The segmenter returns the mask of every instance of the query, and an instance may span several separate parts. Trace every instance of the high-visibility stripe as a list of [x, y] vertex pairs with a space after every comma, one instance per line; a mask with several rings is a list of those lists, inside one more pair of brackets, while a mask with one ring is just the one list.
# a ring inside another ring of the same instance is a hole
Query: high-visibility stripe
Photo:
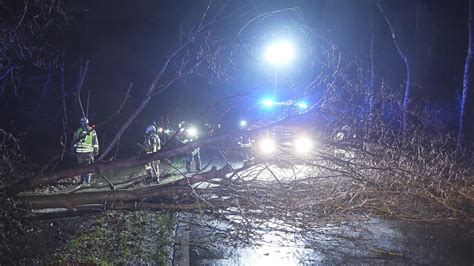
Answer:
[[85, 133], [82, 128], [79, 128], [76, 132], [76, 139], [79, 139], [76, 144], [74, 144], [77, 153], [90, 153], [94, 151], [95, 150], [93, 149], [98, 150], [98, 144], [93, 144], [93, 141], [96, 134], [93, 130], [89, 132], [88, 132], [86, 136], [82, 135], [85, 134]]
[[76, 152], [79, 153], [89, 153], [93, 152], [93, 149], [91, 148], [78, 148], [80, 147], [76, 148]]

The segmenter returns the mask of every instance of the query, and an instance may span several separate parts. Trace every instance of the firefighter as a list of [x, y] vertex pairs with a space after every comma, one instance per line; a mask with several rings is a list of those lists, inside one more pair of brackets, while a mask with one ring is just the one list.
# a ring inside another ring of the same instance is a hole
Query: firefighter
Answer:
[[[347, 141], [351, 138], [356, 138], [355, 133], [352, 137], [351, 134], [351, 129], [348, 125], [344, 125], [334, 136], [334, 140], [337, 145], [341, 145], [345, 144], [345, 141], [347, 146]], [[334, 155], [339, 158], [346, 158], [351, 159], [355, 158], [355, 153], [348, 147], [343, 148], [345, 149], [337, 148], [334, 151]]]
[[[184, 127], [184, 123], [180, 123], [180, 129], [178, 137], [180, 142], [184, 144], [187, 143], [194, 141], [198, 138], [198, 134], [197, 130], [194, 126]], [[193, 160], [194, 160], [196, 171], [201, 171], [201, 167], [200, 148], [198, 147], [193, 150], [185, 154], [184, 159], [187, 172], [190, 173], [191, 171], [191, 164]]]
[[339, 132], [337, 132], [334, 138], [335, 141], [341, 141], [345, 140], [349, 138], [350, 128], [348, 125], [344, 125]]
[[[145, 132], [145, 138], [143, 147], [147, 154], [155, 153], [161, 149], [161, 143], [157, 130], [156, 126], [152, 125], [148, 126]], [[159, 165], [160, 161], [158, 160], [156, 161], [152, 161], [146, 164], [145, 168], [148, 174], [149, 174], [153, 181], [158, 182], [159, 182]]]
[[[78, 164], [83, 166], [86, 165], [94, 163], [94, 157], [98, 155], [99, 151], [99, 146], [96, 132], [93, 127], [89, 126], [89, 121], [86, 117], [80, 118], [80, 127], [76, 131], [73, 137], [73, 149], [77, 159]], [[87, 184], [91, 183], [91, 172], [81, 176], [81, 182]]]
[[238, 143], [241, 148], [242, 148], [244, 160], [243, 159], [244, 165], [249, 164], [253, 159], [254, 161], [253, 153], [254, 155], [253, 148], [253, 141], [251, 138], [245, 131], [248, 130], [248, 124], [246, 120], [241, 120], [239, 124], [242, 133], [239, 139]]

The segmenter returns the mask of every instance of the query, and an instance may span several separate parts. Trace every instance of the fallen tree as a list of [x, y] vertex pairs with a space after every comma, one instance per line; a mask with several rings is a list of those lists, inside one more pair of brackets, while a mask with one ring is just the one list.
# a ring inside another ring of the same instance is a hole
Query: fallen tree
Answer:
[[[274, 159], [269, 159], [238, 169], [232, 169], [228, 166], [184, 178], [172, 183], [125, 190], [46, 194], [22, 193], [15, 197], [16, 205], [31, 210], [50, 209], [50, 212], [75, 213], [113, 209], [130, 210], [144, 208], [178, 211], [183, 210], [201, 212], [205, 209], [209, 213], [225, 220], [244, 219], [255, 222], [263, 222], [277, 219], [303, 228], [314, 226], [322, 222], [349, 217], [355, 213], [382, 214], [397, 218], [424, 220], [451, 219], [472, 219], [471, 209], [474, 202], [472, 173], [454, 165], [449, 153], [444, 153], [438, 150], [428, 151], [424, 149], [433, 145], [423, 146], [412, 139], [412, 147], [394, 143], [370, 143], [365, 148], [357, 143], [362, 140], [356, 138], [326, 146], [321, 144], [309, 158], [291, 158], [285, 149]], [[348, 151], [344, 156], [334, 152], [334, 149]]]
[[[364, 99], [365, 92], [354, 87], [343, 72], [339, 72], [340, 57], [331, 58], [335, 53], [328, 53], [322, 73], [311, 82], [300, 96], [310, 95], [319, 87], [325, 87], [325, 95], [304, 114], [282, 120], [276, 123], [245, 132], [249, 135], [278, 126], [289, 126], [293, 119], [308, 119], [308, 127], [330, 133], [320, 141], [321, 147], [307, 158], [286, 158], [287, 152], [278, 159], [268, 159], [261, 161], [254, 168], [233, 170], [232, 178], [228, 178], [231, 169], [212, 170], [170, 185], [126, 190], [101, 191], [61, 194], [22, 194], [15, 197], [16, 202], [27, 209], [47, 209], [64, 208], [66, 212], [84, 212], [101, 209], [129, 209], [142, 208], [196, 211], [206, 209], [217, 215], [228, 219], [232, 216], [248, 221], [264, 221], [279, 219], [305, 227], [327, 219], [339, 218], [352, 212], [379, 213], [402, 218], [431, 219], [472, 218], [473, 192], [472, 174], [456, 162], [449, 147], [455, 147], [446, 139], [433, 137], [427, 125], [424, 131], [417, 131], [417, 125], [412, 125], [401, 134], [393, 125], [400, 124], [393, 117], [384, 121], [382, 117], [367, 120], [360, 111], [364, 109], [357, 100]], [[125, 168], [144, 164], [150, 161], [172, 158], [200, 146], [225, 145], [239, 137], [241, 132], [235, 131], [224, 134], [205, 138], [182, 146], [148, 155], [136, 156], [123, 160], [103, 161], [87, 166], [41, 176], [26, 178], [3, 189], [7, 195], [12, 196], [39, 186], [51, 184], [62, 179], [90, 172], [99, 174], [108, 170]], [[183, 75], [172, 76], [171, 80], [163, 80], [161, 71], [147, 91], [145, 100], [120, 129], [107, 150], [111, 149], [124, 131], [153, 96], [158, 94]], [[352, 126], [351, 138], [333, 144], [331, 133], [347, 124]], [[395, 116], [401, 112], [395, 98], [384, 96], [383, 102], [388, 106], [378, 112], [390, 112]], [[189, 74], [201, 66], [205, 56], [192, 59], [190, 66], [186, 63], [179, 68]], [[298, 165], [303, 165], [310, 170], [303, 176], [292, 175], [285, 181], [282, 172], [288, 169], [297, 172]], [[197, 51], [216, 51], [230, 43], [215, 41], [206, 50], [196, 46]], [[418, 116], [419, 121], [428, 121], [427, 116]], [[263, 172], [268, 176], [266, 181], [260, 178]], [[189, 43], [194, 36], [190, 36], [183, 44]], [[336, 150], [343, 151], [339, 155], [334, 154]]]
[[[39, 186], [51, 184], [63, 179], [76, 176], [87, 173], [99, 173], [113, 169], [122, 169], [134, 166], [143, 165], [151, 161], [161, 160], [175, 157], [183, 154], [198, 147], [218, 145], [222, 143], [227, 143], [235, 141], [243, 132], [238, 131], [232, 131], [225, 134], [215, 136], [211, 136], [167, 150], [163, 150], [152, 154], [138, 155], [123, 160], [105, 161], [98, 162], [93, 164], [57, 172], [42, 176], [34, 176], [26, 178], [3, 188], [2, 191], [7, 195], [12, 196]], [[260, 132], [277, 126], [299, 121], [305, 121], [309, 119], [316, 125], [325, 125], [326, 119], [323, 115], [318, 114], [318, 110], [312, 110], [303, 114], [288, 117], [274, 123], [251, 130], [246, 131], [245, 134], [250, 136], [258, 134]]]
[[211, 137], [168, 150], [160, 151], [156, 153], [145, 155], [138, 155], [124, 160], [106, 161], [100, 162], [82, 167], [78, 167], [54, 173], [40, 177], [36, 176], [25, 178], [8, 186], [3, 188], [4, 193], [10, 196], [16, 195], [20, 192], [28, 190], [39, 186], [51, 184], [62, 179], [76, 176], [87, 173], [98, 173], [113, 169], [121, 169], [134, 166], [147, 164], [147, 162], [166, 159], [183, 154], [187, 151], [203, 145], [209, 145], [223, 141], [227, 139], [238, 137], [238, 131], [224, 135], [215, 137]]
[[57, 193], [53, 194], [47, 193], [23, 193], [14, 198], [16, 203], [31, 210], [35, 209], [54, 208], [66, 208], [74, 211], [82, 206], [93, 204], [99, 205], [116, 203], [131, 202], [136, 203], [146, 201], [162, 201], [167, 197], [175, 195], [187, 196], [201, 189], [191, 187], [193, 184], [216, 178], [224, 177], [234, 170], [228, 165], [220, 169], [213, 169], [207, 172], [196, 174], [190, 177], [185, 177], [174, 182], [164, 185], [158, 185], [150, 186], [134, 189], [117, 190], [95, 191], [76, 193]]

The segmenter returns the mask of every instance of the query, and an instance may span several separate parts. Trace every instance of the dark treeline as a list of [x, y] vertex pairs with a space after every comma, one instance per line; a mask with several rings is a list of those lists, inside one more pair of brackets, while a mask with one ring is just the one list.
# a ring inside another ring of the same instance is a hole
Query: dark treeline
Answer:
[[[208, 1], [199, 1], [176, 3], [172, 1], [144, 1], [131, 6], [125, 3], [86, 1], [79, 2], [42, 0], [38, 1], [3, 1], [1, 6], [2, 20], [0, 80], [0, 128], [19, 138], [23, 150], [35, 161], [42, 163], [67, 148], [82, 112], [77, 100], [79, 96], [91, 121], [100, 125], [98, 130], [101, 143], [106, 144], [145, 96], [145, 89], [166, 59], [167, 54], [179, 43], [180, 32], [191, 31], [208, 5]], [[351, 117], [349, 122], [355, 123], [369, 117], [383, 120], [395, 130], [408, 130], [422, 126], [431, 130], [455, 133], [459, 128], [463, 83], [471, 80], [469, 75], [465, 77], [468, 48], [468, 1], [300, 1], [232, 1], [229, 5], [249, 8], [239, 19], [248, 20], [255, 14], [287, 9], [295, 9], [275, 18], [270, 17], [260, 27], [250, 29], [252, 34], [258, 34], [276, 27], [291, 29], [285, 22], [302, 23], [312, 28], [314, 33], [331, 44], [338, 52], [332, 59], [338, 66], [331, 66], [338, 76], [332, 84], [322, 82], [306, 92], [322, 96], [326, 90], [343, 92], [342, 97], [351, 101], [355, 108], [346, 105], [332, 106], [337, 111], [346, 108], [360, 115]], [[177, 122], [181, 119], [189, 119], [226, 96], [228, 92], [238, 87], [252, 86], [262, 88], [269, 84], [255, 84], [256, 77], [247, 74], [226, 79], [217, 80], [201, 75], [192, 75], [172, 85], [172, 89], [152, 99], [148, 105], [124, 133], [119, 146], [119, 155], [128, 156], [136, 151], [136, 141], [141, 139], [147, 123], [164, 117]], [[307, 65], [301, 64], [281, 76], [280, 87], [293, 89], [299, 93], [310, 87], [317, 71], [304, 71]], [[473, 128], [472, 96], [466, 93], [463, 135], [463, 147], [469, 150]], [[112, 120], [102, 125], [117, 109], [126, 95], [130, 82], [133, 87], [122, 112]], [[222, 121], [232, 121], [245, 107], [233, 108]], [[200, 118], [214, 123], [221, 109], [215, 109]], [[257, 45], [248, 45], [250, 58], [255, 60]], [[251, 64], [243, 59], [233, 59], [247, 66]], [[321, 58], [314, 57], [311, 62], [316, 65]], [[218, 7], [208, 13], [220, 11]], [[234, 71], [235, 76], [243, 72]], [[407, 120], [405, 127], [402, 120]]]

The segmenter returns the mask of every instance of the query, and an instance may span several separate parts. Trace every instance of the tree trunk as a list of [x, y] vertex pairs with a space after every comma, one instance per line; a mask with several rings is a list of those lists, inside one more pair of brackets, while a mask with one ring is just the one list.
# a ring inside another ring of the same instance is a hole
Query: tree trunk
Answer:
[[471, 0], [469, 2], [468, 28], [468, 47], [465, 62], [464, 68], [463, 83], [462, 97], [461, 99], [459, 111], [460, 111], [458, 124], [457, 141], [457, 145], [456, 149], [458, 152], [461, 147], [463, 140], [463, 133], [465, 125], [466, 109], [466, 103], [468, 99], [469, 94], [470, 78], [472, 63], [473, 44], [472, 37], [473, 33], [472, 24], [472, 11], [473, 1]]
[[62, 106], [62, 126], [63, 134], [62, 138], [63, 148], [63, 154], [67, 146], [67, 132], [68, 124], [67, 126], [68, 118], [68, 113], [66, 99], [65, 78], [64, 64], [65, 60], [65, 54], [63, 50], [62, 54], [60, 68], [60, 94]]
[[124, 123], [119, 130], [115, 135], [111, 142], [101, 154], [98, 158], [98, 162], [99, 161], [103, 160], [112, 150], [119, 140], [122, 135], [125, 131], [135, 119], [143, 110], [146, 106], [152, 97], [158, 94], [155, 92], [158, 87], [160, 87], [158, 93], [160, 93], [166, 89], [177, 80], [181, 77], [183, 77], [187, 74], [181, 74], [174, 78], [169, 82], [162, 84], [160, 82], [171, 61], [186, 47], [191, 43], [191, 41], [187, 41], [175, 50], [167, 59], [163, 65], [159, 73], [158, 72], [153, 81], [150, 85], [147, 90], [146, 96], [138, 107], [128, 119]]
[[385, 13], [382, 7], [378, 1], [375, 1], [376, 4], [384, 18], [390, 30], [393, 42], [397, 49], [399, 55], [404, 63], [406, 74], [405, 91], [403, 99], [402, 112], [402, 132], [405, 133], [408, 127], [408, 115], [410, 99], [411, 90], [410, 69], [408, 58], [401, 48], [391, 22]]
[[[242, 133], [241, 131], [234, 131], [221, 135], [208, 137], [168, 150], [163, 150], [152, 154], [140, 155], [134, 156], [128, 159], [112, 161], [103, 161], [81, 167], [70, 169], [44, 176], [35, 176], [23, 179], [13, 184], [3, 188], [1, 191], [9, 196], [13, 196], [21, 192], [43, 185], [48, 185], [65, 178], [72, 177], [88, 173], [100, 173], [108, 170], [117, 169], [121, 169], [145, 164], [151, 161], [161, 160], [170, 158], [184, 154], [189, 151], [202, 146], [209, 146], [220, 143], [228, 143], [236, 140]], [[289, 117], [268, 125], [255, 129], [246, 131], [246, 135], [255, 135], [264, 130], [284, 124], [299, 121], [305, 121], [308, 117], [312, 117], [312, 122], [316, 125], [325, 123], [326, 119], [323, 115], [318, 116], [318, 110], [315, 109], [310, 112]]]
[[372, 2], [370, 3], [371, 7], [371, 27], [370, 46], [370, 50], [369, 52], [371, 69], [370, 72], [369, 95], [369, 120], [370, 124], [372, 124], [375, 116], [374, 111], [375, 113], [375, 94], [374, 90], [375, 73], [374, 50], [375, 46], [374, 41], [375, 43], [374, 37], [375, 33], [374, 32], [374, 21], [373, 6]]
[[[25, 193], [15, 197], [16, 205], [30, 209], [47, 209], [64, 208], [73, 210], [91, 205], [104, 205], [116, 203], [165, 203], [169, 204], [175, 202], [175, 196], [193, 198], [195, 193], [199, 194], [201, 191], [212, 192], [212, 188], [207, 189], [193, 188], [191, 185], [216, 178], [223, 178], [234, 170], [228, 164], [219, 170], [213, 169], [209, 171], [181, 179], [169, 184], [144, 187], [132, 190], [98, 191], [75, 193], [58, 193], [54, 194], [32, 193]], [[132, 207], [134, 205], [126, 205]]]
[[[174, 157], [183, 154], [200, 146], [209, 145], [220, 142], [227, 141], [237, 138], [240, 134], [238, 131], [219, 136], [210, 137], [183, 145], [173, 149], [161, 151], [151, 154], [134, 156], [128, 159], [123, 160], [99, 162], [81, 167], [66, 170], [41, 177], [36, 176], [23, 179], [3, 189], [3, 190], [7, 195], [11, 196], [38, 186], [50, 184], [65, 178], [72, 177], [87, 173], [98, 173], [114, 169], [120, 169], [139, 165], [143, 165], [151, 161], [161, 160]], [[257, 130], [252, 131], [257, 133]]]

